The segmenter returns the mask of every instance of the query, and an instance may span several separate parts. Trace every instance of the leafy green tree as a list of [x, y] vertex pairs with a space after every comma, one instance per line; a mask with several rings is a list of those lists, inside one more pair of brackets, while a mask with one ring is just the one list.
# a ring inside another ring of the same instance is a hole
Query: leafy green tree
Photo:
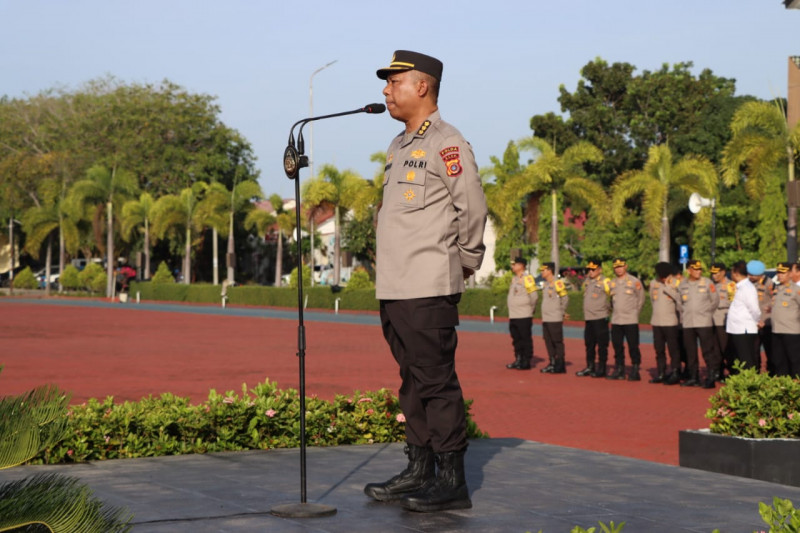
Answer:
[[152, 283], [157, 284], [162, 284], [166, 283], [173, 284], [175, 283], [175, 279], [166, 263], [162, 261], [159, 265], [152, 279]]
[[155, 202], [152, 195], [144, 191], [137, 200], [131, 200], [123, 204], [121, 220], [121, 235], [124, 240], [129, 241], [133, 238], [135, 232], [141, 232], [142, 238], [142, 247], [144, 258], [144, 265], [142, 275], [142, 279], [149, 280], [151, 275], [150, 261], [151, 253], [152, 238], [151, 226], [152, 224], [152, 213]]
[[204, 223], [202, 218], [203, 213], [197, 209], [208, 186], [202, 182], [197, 182], [192, 187], [188, 187], [182, 190], [179, 195], [165, 195], [158, 199], [153, 208], [153, 230], [160, 240], [167, 237], [183, 243], [183, 283], [188, 284], [191, 278], [191, 260], [193, 241], [193, 236], [198, 235], [202, 230]]
[[[114, 206], [116, 205], [119, 212], [126, 200], [138, 192], [135, 176], [131, 173], [123, 169], [115, 167], [110, 168], [98, 165], [92, 167], [87, 171], [86, 178], [75, 182], [70, 192], [77, 201], [90, 203], [96, 205], [97, 213], [96, 220], [101, 220], [103, 211], [106, 224], [106, 237], [105, 254], [107, 259], [106, 270], [107, 283], [106, 290], [106, 297], [112, 297], [114, 288], [113, 284], [116, 259], [114, 244], [115, 231], [114, 222]], [[101, 234], [99, 227], [95, 229], [97, 235]], [[98, 247], [102, 249], [99, 242]]]
[[678, 201], [681, 208], [686, 205], [685, 200], [690, 193], [697, 193], [704, 197], [715, 198], [717, 193], [718, 177], [715, 167], [708, 160], [701, 156], [684, 158], [674, 164], [672, 153], [668, 145], [657, 145], [650, 148], [647, 162], [642, 170], [626, 172], [617, 179], [612, 188], [611, 212], [616, 223], [620, 224], [627, 212], [626, 205], [628, 201], [641, 195], [643, 198], [641, 212], [647, 233], [659, 239], [659, 261], [670, 262], [670, 213], [676, 209]]
[[566, 149], [560, 156], [546, 140], [536, 137], [527, 137], [518, 142], [520, 149], [533, 151], [536, 155], [534, 160], [526, 166], [522, 173], [509, 180], [506, 185], [516, 192], [518, 201], [533, 192], [544, 192], [550, 195], [551, 230], [551, 259], [555, 264], [557, 271], [560, 264], [558, 225], [558, 193], [561, 192], [572, 204], [581, 208], [592, 207], [595, 216], [601, 217], [607, 201], [605, 191], [601, 185], [587, 177], [584, 165], [588, 163], [599, 163], [602, 159], [602, 154], [599, 149], [587, 142], [580, 142]]
[[[723, 178], [728, 187], [740, 184], [744, 176], [744, 185], [749, 197], [760, 202], [765, 198], [772, 179], [783, 174], [782, 169], [786, 169], [787, 181], [790, 187], [795, 181], [795, 169], [800, 157], [800, 124], [796, 124], [791, 130], [788, 125], [784, 107], [778, 103], [751, 101], [744, 104], [737, 110], [730, 124], [732, 138], [723, 151], [722, 163], [723, 169]], [[797, 208], [789, 206], [787, 210], [786, 253], [790, 261], [797, 261]], [[783, 221], [765, 212], [760, 218], [762, 224], [773, 224], [774, 228], [760, 227], [759, 234], [766, 237], [776, 235]], [[761, 210], [774, 209], [774, 205], [766, 206], [762, 201]], [[771, 192], [776, 192], [773, 185]]]

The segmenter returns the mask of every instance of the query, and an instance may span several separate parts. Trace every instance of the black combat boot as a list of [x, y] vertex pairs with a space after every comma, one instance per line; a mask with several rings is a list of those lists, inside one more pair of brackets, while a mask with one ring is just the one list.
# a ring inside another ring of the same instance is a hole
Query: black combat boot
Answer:
[[598, 362], [594, 369], [594, 370], [591, 376], [595, 378], [602, 378], [606, 377], [606, 362]]
[[699, 374], [696, 372], [692, 375], [690, 375], [690, 378], [685, 381], [680, 385], [683, 387], [700, 387], [701, 383], [699, 378]]
[[612, 373], [605, 377], [608, 379], [615, 380], [621, 380], [625, 379], [625, 368], [624, 364], [616, 364]]
[[657, 376], [649, 380], [649, 383], [656, 383], [654, 384], [663, 383], [665, 380], [665, 369], [664, 365], [658, 365]]
[[433, 451], [429, 448], [407, 444], [403, 450], [409, 458], [409, 463], [405, 470], [383, 483], [371, 483], [366, 485], [364, 489], [365, 494], [376, 500], [383, 501], [389, 501], [396, 500], [420, 490], [426, 482], [435, 479], [435, 467]]
[[555, 374], [562, 374], [566, 373], [565, 365], [565, 361], [563, 357], [562, 358], [556, 359], [552, 373]]
[[520, 362], [520, 363], [517, 369], [520, 370], [530, 370], [531, 368], [531, 357], [522, 356]]
[[632, 367], [631, 371], [628, 376], [628, 381], [639, 381], [641, 380], [640, 373], [640, 365], [638, 364], [633, 364]]
[[715, 389], [716, 383], [719, 379], [719, 371], [711, 371], [707, 377], [707, 378], [702, 384], [703, 389]]
[[555, 362], [554, 358], [551, 357], [549, 360], [549, 364], [545, 367], [540, 370], [541, 373], [553, 373], [555, 368]]
[[472, 507], [465, 476], [464, 461], [465, 449], [457, 452], [447, 452], [434, 454], [438, 469], [435, 480], [417, 492], [406, 496], [402, 499], [401, 503], [405, 509], [420, 512], [433, 512], [460, 509], [468, 509]]
[[594, 374], [594, 365], [590, 363], [587, 367], [581, 370], [576, 372], [576, 375], [580, 377], [589, 376], [593, 376]]
[[668, 385], [675, 385], [680, 383], [680, 372], [677, 370], [672, 370], [668, 376], [663, 380], [663, 384]]
[[522, 361], [521, 353], [517, 352], [515, 354], [515, 361], [506, 365], [506, 368], [511, 369], [520, 369]]

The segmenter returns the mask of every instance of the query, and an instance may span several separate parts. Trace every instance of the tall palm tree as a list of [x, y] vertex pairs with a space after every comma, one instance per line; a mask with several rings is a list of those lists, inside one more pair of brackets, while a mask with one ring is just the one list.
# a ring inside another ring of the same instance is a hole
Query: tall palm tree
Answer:
[[[736, 111], [731, 121], [732, 137], [724, 149], [722, 158], [723, 178], [727, 185], [732, 186], [740, 182], [742, 175], [746, 176], [745, 189], [750, 197], [757, 200], [763, 199], [768, 187], [768, 182], [783, 165], [787, 169], [788, 187], [794, 187], [796, 182], [795, 171], [800, 155], [800, 122], [789, 129], [785, 108], [779, 104], [760, 101], [751, 101], [743, 104]], [[787, 224], [786, 247], [788, 258], [791, 262], [797, 261], [797, 206], [787, 205]]]
[[[685, 206], [685, 196], [695, 192], [707, 198], [716, 198], [719, 178], [714, 165], [703, 156], [688, 156], [675, 163], [667, 144], [650, 146], [648, 153], [648, 158], [643, 169], [626, 172], [619, 176], [612, 186], [612, 195], [611, 212], [616, 224], [620, 224], [625, 213], [625, 204], [629, 199], [642, 195], [642, 213], [647, 231], [654, 237], [659, 237], [659, 261], [670, 262], [670, 216], [671, 208], [675, 208], [675, 202], [680, 198], [680, 206]], [[683, 193], [683, 197], [676, 195], [677, 192]]]
[[131, 200], [123, 204], [121, 220], [121, 235], [126, 241], [130, 241], [133, 235], [134, 231], [138, 230], [142, 231], [143, 241], [144, 265], [142, 278], [146, 280], [150, 280], [150, 259], [151, 245], [156, 243], [154, 238], [151, 244], [151, 234], [152, 214], [155, 201], [149, 193], [145, 192], [140, 195], [138, 200]]
[[591, 206], [595, 215], [603, 216], [607, 196], [601, 184], [588, 178], [584, 167], [586, 163], [599, 163], [602, 159], [602, 152], [592, 144], [584, 141], [572, 145], [559, 155], [550, 143], [541, 138], [531, 136], [518, 141], [519, 150], [532, 150], [537, 157], [525, 167], [521, 173], [508, 179], [505, 186], [516, 192], [516, 200], [520, 201], [532, 193], [549, 193], [551, 200], [551, 259], [558, 271], [560, 265], [558, 231], [558, 195], [559, 191], [573, 203]]
[[334, 210], [334, 283], [338, 284], [341, 279], [341, 216], [342, 210], [346, 211], [358, 205], [364, 188], [369, 184], [352, 170], [339, 171], [334, 165], [326, 164], [322, 168], [318, 177], [307, 182], [304, 192], [304, 203], [313, 206], [318, 206], [327, 204], [332, 206]]
[[190, 187], [185, 188], [177, 195], [166, 195], [158, 199], [153, 206], [153, 231], [160, 240], [169, 235], [178, 238], [179, 233], [183, 232], [184, 255], [183, 260], [183, 283], [189, 284], [191, 276], [191, 256], [193, 241], [193, 235], [200, 233], [204, 227], [202, 215], [198, 207], [208, 186], [205, 182], [197, 182]]
[[[276, 216], [264, 209], [252, 209], [247, 212], [244, 221], [244, 227], [249, 231], [255, 231], [258, 236], [262, 238], [266, 235], [268, 228], [275, 224], [277, 220]], [[280, 282], [282, 267], [281, 261], [282, 253], [282, 237], [279, 233], [278, 240], [278, 256], [276, 260], [276, 268], [275, 287], [280, 286]], [[282, 203], [280, 196], [274, 193], [270, 198], [270, 202], [274, 207], [276, 202]], [[285, 213], [280, 213], [279, 217], [287, 214]], [[294, 218], [292, 215], [292, 224], [293, 225]]]
[[106, 296], [111, 297], [113, 293], [116, 258], [114, 247], [114, 205], [120, 210], [125, 200], [133, 196], [138, 190], [137, 180], [135, 175], [115, 166], [110, 169], [101, 165], [95, 165], [88, 170], [85, 178], [74, 183], [70, 192], [79, 202], [90, 202], [97, 205], [98, 215], [105, 209], [106, 229], [107, 282]]

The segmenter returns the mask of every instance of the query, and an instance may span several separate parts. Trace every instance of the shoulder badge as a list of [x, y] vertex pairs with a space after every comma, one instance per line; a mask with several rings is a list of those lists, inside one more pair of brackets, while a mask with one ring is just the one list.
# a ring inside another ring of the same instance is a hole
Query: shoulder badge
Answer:
[[709, 290], [711, 293], [715, 293], [716, 291], [716, 289], [715, 284], [711, 283], [709, 283]]
[[609, 278], [604, 278], [603, 283], [604, 289], [606, 294], [610, 294], [610, 289], [612, 285], [612, 284]]
[[526, 291], [529, 293], [536, 292], [537, 288], [535, 281], [535, 279], [532, 275], [528, 274], [523, 277], [523, 281]]
[[730, 300], [733, 300], [736, 290], [736, 284], [732, 281], [727, 284], [727, 290], [728, 296]]
[[566, 295], [567, 295], [567, 290], [565, 284], [562, 280], [556, 280], [555, 283], [555, 288], [558, 295], [562, 297]]
[[422, 124], [417, 132], [417, 135], [424, 135], [427, 130], [431, 124], [431, 120], [425, 120]]
[[440, 155], [446, 167], [447, 175], [450, 177], [456, 177], [460, 175], [463, 169], [460, 162], [460, 151], [458, 146], [451, 146], [440, 151]]

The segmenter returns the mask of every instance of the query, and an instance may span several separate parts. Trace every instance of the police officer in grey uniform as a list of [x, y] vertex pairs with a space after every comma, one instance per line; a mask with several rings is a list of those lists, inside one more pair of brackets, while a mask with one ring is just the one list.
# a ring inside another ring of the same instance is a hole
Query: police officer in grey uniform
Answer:
[[562, 374], [566, 372], [565, 365], [565, 350], [563, 332], [563, 323], [569, 299], [568, 292], [564, 281], [555, 277], [555, 264], [551, 262], [545, 262], [540, 268], [544, 282], [542, 289], [542, 304], [541, 308], [543, 337], [549, 358], [549, 364], [541, 370], [542, 373], [557, 374]]
[[726, 331], [726, 321], [727, 315], [735, 290], [736, 283], [726, 277], [727, 269], [725, 264], [720, 262], [716, 262], [711, 265], [710, 270], [711, 277], [715, 284], [716, 289], [719, 296], [719, 304], [713, 315], [713, 324], [714, 338], [717, 350], [720, 355], [720, 362], [719, 377], [721, 381], [724, 377], [726, 368], [730, 373], [733, 367], [733, 363], [735, 358], [731, 350], [728, 346], [728, 335]]
[[[698, 260], [691, 260], [688, 264], [688, 276], [680, 284], [678, 288], [681, 296], [682, 308], [682, 320], [684, 341], [687, 352], [687, 363], [689, 374], [689, 379], [680, 385], [684, 386], [702, 386], [706, 388], [714, 388], [719, 376], [719, 357], [713, 337], [713, 314], [719, 303], [719, 297], [714, 283], [709, 279], [702, 276], [702, 262]], [[708, 374], [706, 380], [701, 383], [699, 375], [698, 346], [698, 339], [700, 343]]]
[[[672, 278], [673, 266], [666, 262], [660, 262], [655, 265], [656, 279], [651, 281], [649, 290], [652, 306], [651, 324], [653, 333], [653, 343], [656, 356], [657, 374], [649, 383], [663, 383], [669, 385], [674, 385], [680, 382], [680, 353], [678, 337], [679, 332], [678, 328], [679, 316], [682, 308], [680, 295]], [[668, 348], [670, 361], [669, 372], [667, 375], [666, 354]]]
[[441, 119], [438, 109], [438, 94], [443, 68], [441, 61], [421, 53], [397, 50], [388, 67], [376, 71], [379, 78], [387, 81], [383, 92], [390, 116], [406, 126], [388, 147], [383, 186], [383, 197], [377, 220], [376, 296], [379, 300], [383, 333], [399, 366], [402, 383], [399, 392], [400, 405], [405, 416], [408, 465], [404, 471], [383, 483], [369, 483], [364, 490], [367, 495], [380, 501], [399, 500], [406, 509], [423, 512], [470, 508], [471, 504], [464, 471], [464, 457], [467, 447], [466, 422], [462, 391], [455, 368], [457, 305], [465, 288], [464, 281], [480, 267], [485, 251], [483, 240], [487, 209], [473, 150], [456, 128]]
[[512, 276], [507, 299], [509, 318], [509, 328], [515, 353], [515, 358], [514, 362], [507, 364], [507, 368], [517, 370], [530, 370], [533, 355], [532, 324], [533, 317], [538, 298], [538, 292], [534, 277], [525, 272], [527, 261], [521, 257], [517, 257], [512, 264]]
[[583, 307], [585, 324], [584, 333], [584, 341], [586, 353], [586, 367], [575, 374], [580, 376], [605, 377], [608, 356], [609, 334], [608, 318], [610, 310], [610, 304], [608, 298], [610, 280], [603, 275], [600, 260], [589, 260], [586, 266], [587, 276], [583, 286]]
[[766, 368], [768, 373], [775, 375], [775, 369], [773, 368], [772, 347], [772, 334], [771, 307], [773, 292], [773, 282], [765, 274], [765, 264], [759, 260], [752, 260], [747, 262], [747, 268], [748, 278], [755, 287], [758, 295], [759, 306], [761, 310], [761, 319], [759, 323], [759, 331], [755, 342], [756, 352], [756, 367], [760, 372], [761, 366], [761, 347], [763, 346], [766, 359]]
[[641, 363], [641, 354], [639, 344], [639, 316], [645, 300], [645, 290], [640, 280], [627, 272], [627, 263], [624, 258], [618, 257], [613, 260], [613, 265], [615, 276], [609, 283], [609, 294], [612, 302], [611, 337], [615, 358], [615, 370], [606, 378], [617, 380], [625, 379], [625, 360], [624, 341], [627, 339], [632, 368], [628, 377], [629, 381], [637, 381], [641, 379], [639, 371]]
[[800, 287], [791, 280], [790, 273], [792, 266], [790, 262], [780, 262], [777, 266], [778, 285], [774, 288], [774, 294], [772, 302], [772, 352], [776, 375], [788, 375], [796, 378], [800, 377]]

